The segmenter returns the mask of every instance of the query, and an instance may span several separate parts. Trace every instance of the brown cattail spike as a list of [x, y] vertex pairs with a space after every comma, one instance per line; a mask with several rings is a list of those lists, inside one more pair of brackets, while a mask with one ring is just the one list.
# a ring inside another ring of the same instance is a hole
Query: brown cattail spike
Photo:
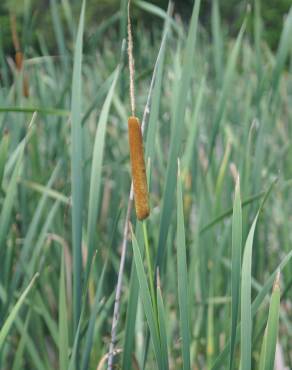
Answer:
[[148, 191], [146, 173], [144, 157], [143, 150], [143, 145], [141, 127], [139, 121], [137, 117], [131, 116], [128, 120], [129, 143], [130, 149], [130, 153], [132, 176], [135, 204], [136, 214], [138, 219], [142, 220], [148, 217], [150, 212], [149, 208]]
[[23, 54], [20, 50], [16, 51], [15, 56], [15, 64], [18, 71], [21, 71], [22, 70], [23, 62]]
[[29, 82], [28, 75], [26, 74], [24, 74], [23, 79], [23, 96], [27, 98], [29, 97]]

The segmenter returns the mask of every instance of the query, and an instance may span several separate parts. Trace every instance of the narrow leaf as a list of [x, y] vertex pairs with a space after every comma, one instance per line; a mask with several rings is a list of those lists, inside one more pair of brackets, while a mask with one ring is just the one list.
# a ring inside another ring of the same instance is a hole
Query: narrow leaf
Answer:
[[72, 232], [73, 254], [73, 313], [74, 331], [76, 332], [81, 310], [82, 258], [81, 247], [82, 241], [83, 209], [83, 175], [82, 164], [83, 160], [82, 155], [82, 145], [83, 143], [81, 121], [82, 93], [81, 89], [82, 85], [82, 77], [81, 73], [82, 65], [83, 34], [84, 26], [85, 0], [84, 0], [82, 6], [75, 48], [73, 72], [72, 89], [71, 114], [72, 125], [71, 132], [71, 159], [72, 215]]
[[188, 285], [186, 255], [185, 232], [184, 222], [183, 205], [182, 190], [180, 170], [178, 167], [177, 186], [177, 258], [178, 280], [178, 296], [180, 315], [180, 324], [182, 339], [182, 346], [183, 368], [185, 370], [190, 370], [190, 326], [189, 322], [188, 301]]
[[231, 293], [232, 301], [231, 326], [231, 345], [230, 354], [229, 369], [231, 370], [233, 367], [233, 362], [236, 339], [236, 334], [239, 309], [240, 278], [241, 264], [242, 237], [242, 214], [240, 194], [240, 181], [238, 176], [236, 184], [232, 223], [232, 258], [231, 279], [232, 295]]

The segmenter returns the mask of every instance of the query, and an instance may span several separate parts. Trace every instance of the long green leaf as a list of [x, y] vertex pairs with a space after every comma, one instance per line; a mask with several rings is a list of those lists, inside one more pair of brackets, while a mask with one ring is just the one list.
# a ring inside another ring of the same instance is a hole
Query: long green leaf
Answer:
[[234, 74], [235, 72], [236, 62], [238, 58], [244, 32], [245, 28], [245, 22], [241, 28], [228, 60], [226, 71], [224, 77], [223, 84], [219, 99], [215, 109], [215, 113], [213, 127], [210, 140], [210, 144], [209, 157], [210, 161], [212, 160], [213, 152], [215, 145], [216, 138], [219, 130], [228, 99], [228, 95], [231, 91], [231, 84], [233, 80]]
[[9, 136], [7, 132], [2, 138], [2, 139], [0, 142], [0, 191], [1, 191], [3, 175], [8, 152], [9, 138]]
[[200, 0], [197, 0], [194, 5], [188, 36], [185, 49], [184, 61], [182, 75], [179, 82], [178, 99], [176, 103], [172, 126], [171, 141], [169, 151], [168, 163], [163, 196], [163, 202], [160, 221], [159, 236], [158, 248], [156, 264], [161, 267], [165, 251], [165, 247], [173, 205], [173, 199], [176, 182], [175, 180], [176, 166], [182, 139], [184, 117], [187, 103], [187, 93], [194, 66], [193, 63], [195, 51], [197, 28], [200, 5]]
[[233, 367], [234, 352], [235, 348], [237, 323], [239, 310], [239, 304], [240, 282], [241, 261], [242, 241], [242, 214], [240, 194], [240, 181], [238, 176], [235, 191], [235, 195], [233, 211], [232, 228], [232, 270], [231, 274], [232, 298], [231, 330], [231, 343], [230, 354], [229, 369], [231, 370]]
[[19, 342], [18, 346], [13, 363], [12, 370], [19, 370], [23, 369], [24, 350], [25, 350], [27, 336], [28, 326], [31, 316], [31, 310], [29, 310], [27, 315], [23, 329], [23, 333], [21, 334], [21, 338]]
[[19, 311], [23, 304], [25, 299], [33, 286], [38, 276], [38, 274], [36, 274], [31, 281], [27, 287], [23, 292], [16, 303], [13, 307], [9, 315], [5, 321], [0, 331], [0, 348], [2, 349], [6, 338], [13, 324], [14, 323]]
[[[47, 367], [46, 367], [42, 358], [37, 349], [33, 340], [29, 334], [28, 333], [25, 326], [20, 319], [20, 317], [16, 317], [15, 320], [15, 325], [17, 329], [21, 335], [24, 339], [26, 348], [30, 358], [31, 358], [32, 367], [37, 369], [40, 370], [47, 370]], [[21, 367], [21, 370], [23, 370], [23, 367]]]
[[24, 150], [24, 142], [23, 142], [12, 176], [10, 180], [9, 184], [0, 216], [0, 255], [3, 257], [5, 253], [4, 243], [7, 236], [8, 231], [12, 214], [13, 206], [15, 201], [17, 189], [17, 181], [20, 174]]
[[64, 33], [61, 20], [60, 21], [60, 16], [59, 14], [56, 0], [50, 0], [50, 5], [52, 18], [53, 24], [53, 28], [59, 51], [60, 55], [65, 56], [66, 54], [66, 50]]
[[87, 235], [88, 241], [88, 253], [86, 273], [85, 281], [87, 280], [92, 258], [96, 244], [96, 225], [98, 213], [102, 180], [102, 169], [103, 155], [105, 143], [106, 126], [108, 119], [108, 115], [119, 73], [119, 66], [115, 72], [114, 78], [101, 112], [96, 132], [93, 154], [90, 181], [88, 215]]
[[83, 142], [81, 122], [82, 92], [82, 57], [83, 41], [84, 19], [85, 7], [86, 1], [83, 0], [75, 48], [74, 59], [72, 87], [71, 116], [72, 123], [71, 134], [71, 172], [72, 204], [72, 232], [73, 254], [73, 313], [74, 331], [76, 332], [79, 320], [81, 310], [82, 270], [82, 254], [81, 250], [82, 238], [83, 212], [83, 163], [82, 152]]
[[275, 281], [272, 294], [267, 325], [263, 341], [262, 351], [260, 359], [261, 359], [260, 363], [259, 370], [273, 370], [274, 366], [276, 347], [277, 338], [278, 334], [279, 316], [280, 304], [280, 293], [279, 278], [280, 274], [278, 274]]
[[251, 274], [252, 254], [252, 250], [254, 234], [256, 225], [257, 224], [258, 214], [257, 214], [254, 220], [248, 235], [245, 246], [244, 250], [242, 267], [241, 294], [241, 370], [251, 370], [251, 354], [252, 332], [252, 325], [251, 302]]
[[170, 16], [169, 14], [159, 7], [152, 3], [144, 1], [138, 0], [134, 2], [136, 3], [136, 5], [147, 12], [154, 15], [166, 20], [166, 21], [170, 21], [169, 22], [175, 31], [179, 34], [181, 34], [181, 30], [180, 29]]
[[160, 286], [158, 286], [157, 289], [157, 301], [158, 317], [159, 329], [161, 344], [161, 351], [164, 363], [163, 365], [165, 370], [169, 368], [168, 354], [167, 335], [167, 327], [165, 313], [165, 309], [164, 305]]
[[58, 109], [43, 107], [0, 107], [0, 113], [14, 112], [19, 113], [32, 113], [37, 112], [46, 115], [54, 115], [64, 117], [69, 116], [70, 112], [66, 110]]
[[281, 74], [285, 65], [286, 59], [288, 56], [289, 50], [291, 50], [291, 44], [292, 22], [292, 7], [291, 7], [289, 12], [285, 20], [285, 21], [280, 41], [279, 47], [277, 52], [276, 63], [273, 74], [272, 83], [272, 87], [273, 93], [274, 95], [277, 90]]
[[64, 249], [62, 252], [61, 268], [59, 288], [59, 366], [60, 370], [67, 370], [68, 368], [69, 360], [68, 355], [69, 343], [68, 320], [66, 297], [65, 273]]
[[136, 237], [132, 231], [132, 242], [134, 257], [135, 264], [139, 283], [140, 289], [140, 294], [142, 301], [145, 314], [150, 332], [151, 338], [153, 344], [156, 360], [158, 364], [159, 369], [163, 369], [162, 364], [162, 360], [160, 343], [157, 317], [155, 315], [155, 310], [152, 304], [151, 297], [146, 275], [143, 264], [142, 259]]
[[182, 339], [182, 346], [183, 368], [185, 370], [191, 370], [190, 361], [190, 326], [189, 322], [188, 301], [188, 278], [186, 258], [185, 230], [184, 223], [183, 203], [182, 192], [181, 178], [179, 165], [178, 165], [177, 188], [177, 258], [178, 280], [178, 298], [180, 314], [180, 324]]
[[44, 186], [35, 182], [25, 180], [21, 180], [21, 183], [28, 188], [32, 189], [53, 199], [59, 201], [68, 206], [70, 206], [70, 199], [61, 193], [55, 190], [51, 189], [46, 186]]
[[212, 28], [213, 48], [214, 62], [216, 74], [217, 86], [220, 86], [222, 82], [222, 73], [223, 67], [222, 69], [223, 61], [223, 48], [222, 35], [220, 21], [220, 15], [219, 4], [218, 0], [214, 0], [212, 3]]
[[[270, 276], [257, 295], [252, 304], [251, 309], [251, 314], [252, 318], [254, 318], [265, 298], [269, 291], [272, 287], [277, 274], [279, 270], [283, 270], [285, 266], [289, 263], [292, 257], [292, 250], [283, 259], [274, 272]], [[214, 362], [211, 370], [216, 370], [221, 368], [224, 361], [230, 352], [230, 339], [223, 349]], [[241, 322], [238, 326], [238, 330], [241, 326]]]
[[96, 341], [96, 337], [94, 337], [94, 331], [96, 320], [96, 318], [100, 309], [102, 290], [103, 285], [104, 281], [107, 264], [105, 264], [100, 277], [94, 300], [94, 303], [92, 308], [89, 322], [85, 340], [85, 344], [84, 349], [82, 355], [81, 369], [83, 370], [87, 370], [89, 367], [90, 354], [92, 349], [94, 338]]

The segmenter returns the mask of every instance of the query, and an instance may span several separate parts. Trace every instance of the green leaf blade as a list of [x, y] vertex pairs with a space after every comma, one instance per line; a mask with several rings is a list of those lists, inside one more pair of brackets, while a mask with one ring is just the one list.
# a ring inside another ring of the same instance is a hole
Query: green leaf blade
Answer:
[[231, 370], [233, 367], [233, 363], [235, 347], [236, 339], [236, 333], [238, 317], [239, 309], [240, 280], [241, 262], [242, 238], [242, 212], [240, 194], [240, 181], [238, 176], [235, 191], [235, 195], [233, 211], [232, 226], [232, 271], [231, 275], [232, 297], [232, 303], [231, 326], [231, 345], [230, 352], [229, 369]]
[[183, 368], [185, 370], [191, 370], [190, 361], [190, 326], [189, 322], [188, 299], [188, 283], [187, 272], [186, 251], [185, 236], [184, 217], [183, 208], [182, 187], [181, 180], [180, 169], [178, 169], [177, 184], [177, 259], [178, 281], [178, 295], [179, 301], [180, 319], [180, 323], [182, 339], [182, 346]]
[[75, 332], [76, 332], [81, 311], [82, 271], [82, 252], [81, 254], [83, 215], [83, 166], [82, 149], [83, 145], [81, 121], [82, 91], [82, 57], [83, 41], [84, 21], [85, 5], [86, 1], [83, 1], [75, 47], [73, 71], [72, 88], [71, 117], [72, 122], [71, 133], [71, 146], [72, 144], [71, 163], [72, 201], [72, 232], [73, 254], [73, 307], [74, 317], [73, 317]]

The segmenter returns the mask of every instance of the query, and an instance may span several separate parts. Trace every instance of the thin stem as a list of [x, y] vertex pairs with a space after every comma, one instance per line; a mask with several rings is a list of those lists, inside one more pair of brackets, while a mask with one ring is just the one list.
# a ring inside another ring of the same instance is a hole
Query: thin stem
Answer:
[[152, 267], [150, 252], [149, 243], [148, 239], [147, 226], [146, 221], [143, 221], [143, 229], [144, 239], [146, 258], [148, 272], [148, 276], [152, 301], [153, 306], [156, 307], [156, 299], [154, 287], [154, 283], [153, 281], [154, 277]]
[[134, 74], [135, 70], [134, 68], [133, 47], [133, 42], [131, 26], [130, 9], [130, 0], [129, 0], [128, 5], [128, 56], [129, 64], [130, 84], [130, 98], [131, 106], [132, 116], [135, 116], [135, 99], [134, 80]]
[[11, 13], [10, 16], [11, 33], [12, 35], [13, 45], [16, 52], [19, 51], [20, 51], [21, 47], [20, 48], [20, 43], [17, 31], [17, 24], [16, 15], [13, 13]]
[[120, 310], [120, 303], [122, 288], [122, 280], [125, 262], [126, 253], [129, 229], [129, 223], [132, 206], [133, 200], [133, 184], [131, 184], [131, 188], [128, 203], [123, 235], [122, 249], [118, 279], [116, 290], [114, 310], [111, 333], [111, 340], [109, 349], [108, 362], [108, 370], [113, 370], [113, 362], [115, 353], [115, 349], [117, 328], [119, 320]]

